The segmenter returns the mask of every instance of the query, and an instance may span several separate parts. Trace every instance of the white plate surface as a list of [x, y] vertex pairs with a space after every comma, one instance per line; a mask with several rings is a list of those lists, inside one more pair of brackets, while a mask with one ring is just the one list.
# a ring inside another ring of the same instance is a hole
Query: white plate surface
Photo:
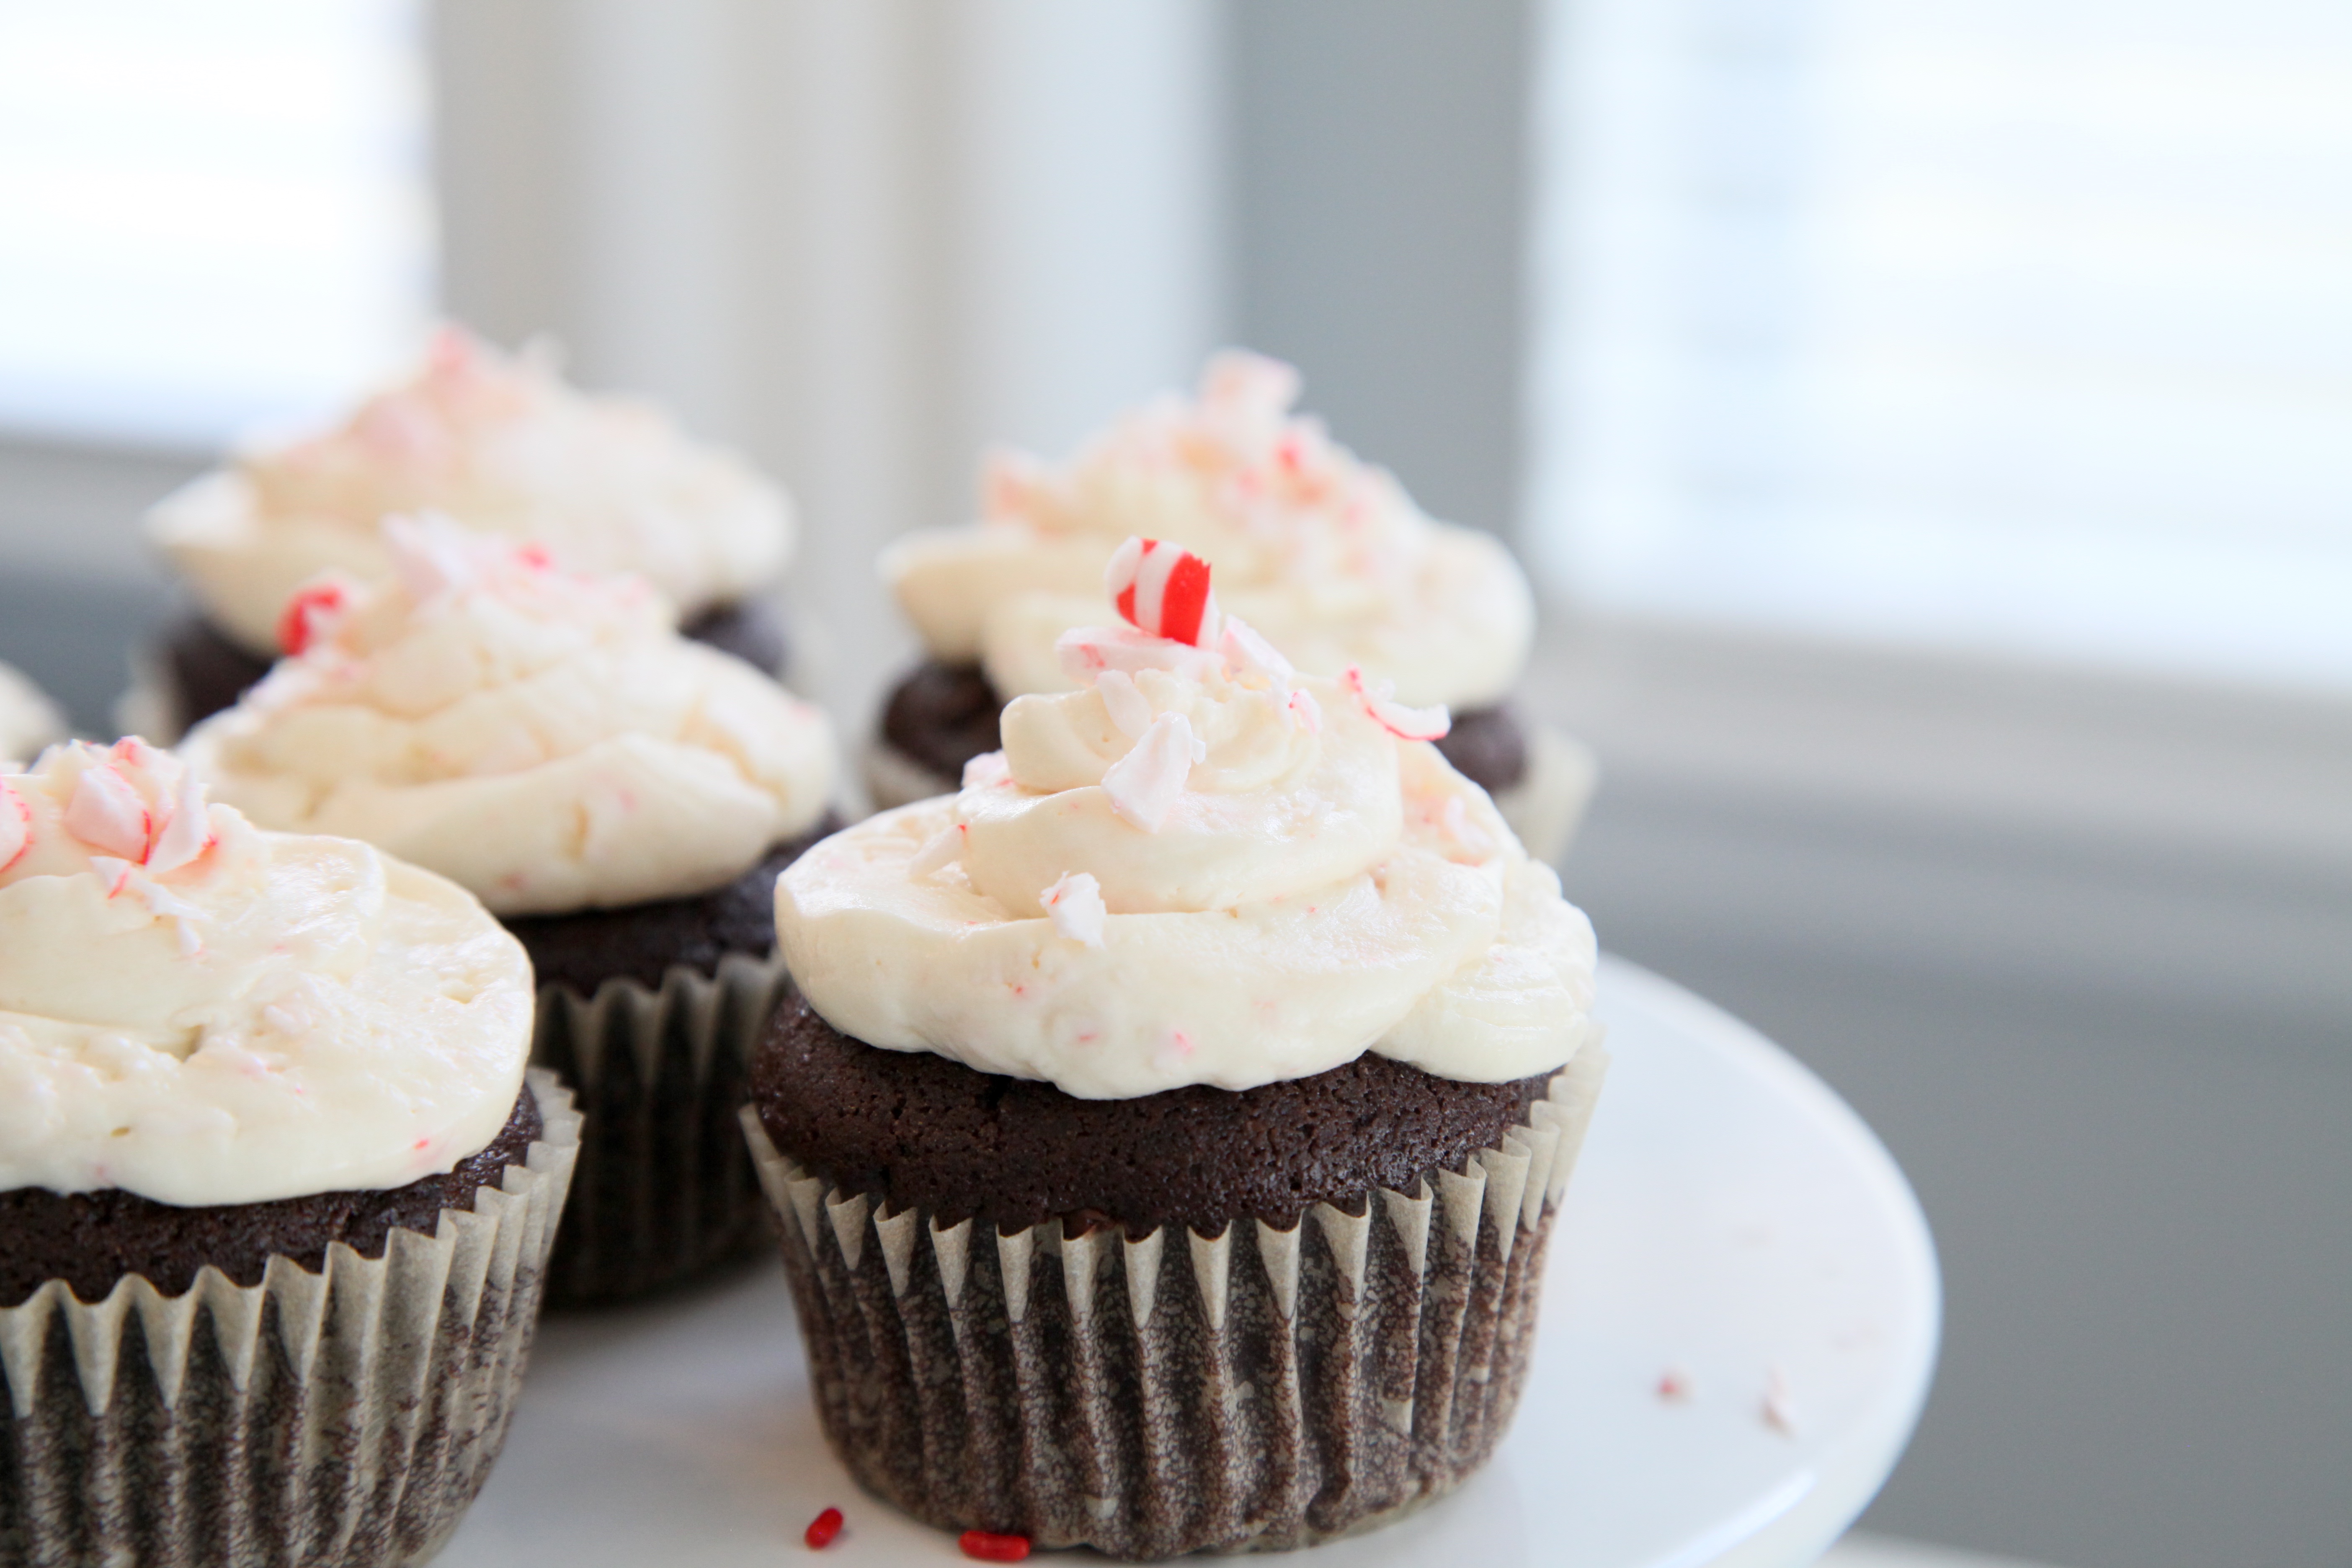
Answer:
[[[1929, 1235], [1908, 1186], [1870, 1130], [1815, 1077], [1751, 1030], [1671, 984], [1622, 961], [1603, 960], [1600, 1001], [1615, 1061], [1552, 1244], [1541, 1337], [1517, 1421], [1494, 1462], [1451, 1499], [1384, 1531], [1312, 1551], [1316, 1568], [1443, 1563], [1559, 1568], [1751, 1568], [1812, 1562], [1881, 1485], [1912, 1429], [1932, 1372], [1939, 1320], [1939, 1284]], [[446, 1568], [619, 1568], [667, 1562], [721, 1568], [813, 1561], [799, 1537], [823, 1507], [842, 1507], [849, 1527], [824, 1558], [845, 1565], [962, 1562], [953, 1540], [909, 1522], [858, 1491], [828, 1453], [815, 1423], [781, 1271], [772, 1268], [709, 1293], [622, 1313], [546, 1324], [506, 1456], [441, 1564]], [[1669, 1373], [1688, 1386], [1685, 1399], [1661, 1396]]]

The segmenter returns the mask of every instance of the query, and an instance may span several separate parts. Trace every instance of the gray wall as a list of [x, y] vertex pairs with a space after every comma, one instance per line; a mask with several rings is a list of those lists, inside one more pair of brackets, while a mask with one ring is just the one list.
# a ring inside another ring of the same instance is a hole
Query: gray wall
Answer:
[[78, 727], [110, 733], [110, 706], [127, 683], [130, 648], [164, 612], [170, 597], [139, 536], [138, 519], [149, 505], [200, 470], [195, 456], [137, 455], [59, 445], [0, 440], [0, 658], [25, 670], [66, 709]]
[[1307, 380], [1305, 401], [1345, 441], [1392, 469], [1433, 514], [1501, 531], [1514, 521], [1519, 456], [1518, 359], [1527, 154], [1524, 124], [1532, 7], [1519, 0], [1242, 0], [1233, 15], [1238, 321], [1244, 342], [1299, 364]]

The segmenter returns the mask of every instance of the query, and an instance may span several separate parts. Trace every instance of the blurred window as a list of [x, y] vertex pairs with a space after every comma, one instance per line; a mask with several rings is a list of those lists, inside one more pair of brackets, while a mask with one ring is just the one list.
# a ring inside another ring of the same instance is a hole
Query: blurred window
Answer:
[[2297, 683], [2352, 685], [2352, 8], [2336, 0], [1554, 0], [1538, 96], [1542, 160], [1530, 537], [1553, 584], [1601, 607]]
[[433, 293], [426, 102], [418, 0], [0, 0], [0, 426], [23, 432], [148, 444], [210, 444], [257, 416], [297, 414], [333, 401], [394, 361], [422, 330]]

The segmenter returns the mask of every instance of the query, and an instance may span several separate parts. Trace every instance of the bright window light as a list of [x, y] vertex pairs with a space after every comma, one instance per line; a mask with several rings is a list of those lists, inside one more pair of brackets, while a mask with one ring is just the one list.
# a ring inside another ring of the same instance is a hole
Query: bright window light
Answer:
[[0, 431], [145, 444], [210, 446], [257, 418], [299, 416], [336, 401], [398, 361], [424, 332], [433, 291], [426, 103], [418, 0], [0, 0]]
[[2307, 685], [2352, 686], [2352, 8], [2333, 0], [1552, 0], [1539, 99], [1542, 151], [1529, 536], [1552, 585], [1590, 604], [1637, 612]]

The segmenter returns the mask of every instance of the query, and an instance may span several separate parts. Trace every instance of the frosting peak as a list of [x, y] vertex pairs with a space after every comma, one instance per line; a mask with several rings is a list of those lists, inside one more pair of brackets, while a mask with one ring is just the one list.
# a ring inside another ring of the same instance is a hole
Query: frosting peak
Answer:
[[1425, 518], [1391, 477], [1332, 441], [1319, 422], [1292, 414], [1299, 380], [1290, 367], [1254, 355], [1229, 352], [1211, 358], [1193, 400], [1164, 398], [1129, 415], [1058, 467], [1019, 454], [993, 453], [985, 464], [979, 523], [909, 535], [884, 556], [884, 572], [934, 656], [948, 662], [981, 661], [1000, 693], [1066, 690], [1072, 679], [1052, 654], [1056, 635], [1099, 614], [1092, 583], [1124, 538], [1148, 533], [1214, 563], [1227, 610], [1244, 616], [1311, 672], [1334, 676], [1351, 664], [1398, 683], [1407, 702], [1476, 705], [1497, 700], [1516, 679], [1533, 635], [1533, 598], [1516, 563], [1494, 539]]
[[261, 833], [231, 807], [208, 802], [198, 778], [170, 754], [131, 738], [105, 750], [81, 742], [50, 749], [32, 773], [0, 778], [0, 1190], [37, 1184], [68, 1193], [116, 1186], [175, 1205], [250, 1203], [320, 1192], [396, 1186], [449, 1168], [495, 1137], [519, 1094], [530, 1031], [530, 973], [521, 951], [462, 889], [353, 842]]
[[443, 328], [413, 376], [366, 399], [341, 424], [288, 443], [253, 449], [163, 503], [150, 518], [150, 534], [187, 576], [211, 619], [257, 652], [268, 651], [288, 595], [316, 573], [335, 569], [373, 584], [391, 571], [376, 530], [385, 513], [438, 509], [471, 530], [538, 542], [566, 565], [592, 572], [637, 572], [688, 613], [765, 588], [781, 574], [793, 550], [791, 503], [732, 454], [690, 442], [659, 410], [639, 401], [584, 395], [562, 383], [546, 353], [507, 357], [455, 328]]
[[1407, 714], [1362, 680], [1300, 676], [1244, 623], [1226, 615], [1210, 647], [1132, 626], [1068, 633], [1059, 651], [1079, 690], [1017, 697], [1004, 710], [1003, 752], [975, 760], [959, 795], [889, 812], [825, 841], [787, 870], [777, 889], [779, 934], [794, 978], [818, 1011], [843, 1032], [886, 1048], [935, 1050], [987, 1071], [1045, 1079], [1082, 1098], [1122, 1098], [1198, 1082], [1234, 1089], [1328, 1070], [1370, 1048], [1455, 1078], [1496, 1081], [1559, 1067], [1584, 1036], [1592, 953], [1590, 926], [1559, 898], [1556, 877], [1528, 858], [1486, 797], [1423, 742], [1402, 738], [1400, 721], [1442, 727], [1442, 715]]
[[236, 708], [200, 725], [182, 749], [224, 795], [265, 824], [359, 837], [457, 879], [501, 913], [560, 911], [690, 895], [726, 883], [823, 814], [832, 783], [833, 744], [824, 716], [739, 659], [677, 637], [665, 600], [637, 579], [564, 572], [542, 551], [467, 531], [440, 518], [387, 519], [382, 534], [389, 578], [373, 588], [329, 577], [304, 587], [286, 607], [287, 658]]

